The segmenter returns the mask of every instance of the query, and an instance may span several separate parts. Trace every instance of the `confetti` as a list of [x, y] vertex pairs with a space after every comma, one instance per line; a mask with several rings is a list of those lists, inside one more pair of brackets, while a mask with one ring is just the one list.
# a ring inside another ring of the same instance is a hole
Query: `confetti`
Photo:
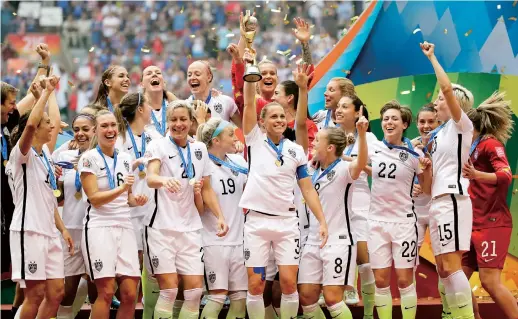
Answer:
[[509, 17], [509, 20], [513, 21], [517, 21], [517, 17]]
[[292, 55], [289, 59], [289, 61], [291, 61], [296, 58], [296, 55]]
[[419, 32], [421, 32], [421, 29], [420, 28], [416, 28], [413, 32], [414, 35]]
[[500, 69], [500, 72], [503, 73], [504, 73], [506, 67], [504, 66], [503, 65]]
[[427, 275], [423, 273], [418, 273], [419, 276], [425, 279], [427, 279]]
[[499, 3], [497, 6], [498, 11], [499, 10], [501, 9], [501, 5]]
[[400, 94], [402, 95], [406, 95], [411, 93], [411, 91], [409, 90], [404, 90], [406, 91], [401, 91]]
[[217, 28], [214, 27], [210, 29], [212, 30], [213, 31]]
[[69, 79], [68, 81], [68, 85], [71, 87], [75, 87], [75, 86]]
[[311, 35], [310, 38], [311, 41], [314, 37], [314, 35]]
[[262, 6], [260, 5], [256, 5], [257, 8], [260, 8]]
[[351, 73], [350, 70], [341, 69], [343, 70], [341, 71], [347, 75], [349, 75]]
[[219, 51], [217, 48], [213, 48], [212, 51], [215, 52], [219, 52]]
[[11, 13], [14, 15], [12, 16], [17, 16], [17, 13], [15, 12]]
[[315, 27], [315, 25], [311, 25], [310, 28], [310, 29]]
[[287, 19], [288, 14], [285, 14], [284, 20], [288, 20]]
[[359, 16], [356, 16], [352, 17], [350, 21], [351, 23], [352, 24], [356, 22], [358, 20]]
[[265, 56], [267, 55], [263, 56], [262, 60], [265, 61], [263, 60], [267, 60], [267, 56]]
[[446, 33], [447, 35], [448, 31], [445, 27], [444, 32], [445, 35]]
[[184, 10], [184, 6], [183, 5], [180, 11], [180, 14], [183, 14]]
[[148, 47], [144, 46], [141, 48], [141, 52], [145, 53], [149, 53], [151, 51]]
[[191, 34], [190, 37], [191, 38], [195, 38], [196, 37], [195, 34]]
[[271, 12], [278, 13], [282, 12], [281, 11], [281, 9], [279, 8], [277, 9], [271, 9]]
[[470, 35], [472, 32], [471, 28], [470, 30], [469, 30], [464, 34], [466, 37]]
[[328, 35], [329, 34], [324, 34], [319, 37], [322, 39], [323, 39], [327, 37]]
[[476, 284], [472, 289], [473, 293], [474, 292], [478, 289], [478, 287]]
[[21, 69], [19, 69], [15, 72], [18, 74], [20, 74], [22, 72]]
[[415, 90], [415, 82], [412, 82], [412, 92], [416, 91]]
[[303, 60], [301, 57], [300, 59], [296, 61], [296, 64], [299, 65]]
[[291, 22], [287, 20], [284, 20], [284, 24], [287, 25]]
[[89, 52], [93, 52], [95, 49], [95, 48], [93, 45], [89, 50]]
[[228, 38], [236, 36], [232, 33], [230, 33], [225, 36]]
[[369, 70], [368, 73], [369, 76], [372, 72], [372, 70]]
[[430, 98], [432, 95], [431, 91], [430, 93], [429, 91], [426, 96], [426, 99], [430, 99]]
[[191, 53], [190, 55], [189, 53], [187, 56], [188, 59], [191, 59], [192, 57]]
[[295, 43], [298, 44], [299, 42], [298, 38], [297, 40], [296, 38]]

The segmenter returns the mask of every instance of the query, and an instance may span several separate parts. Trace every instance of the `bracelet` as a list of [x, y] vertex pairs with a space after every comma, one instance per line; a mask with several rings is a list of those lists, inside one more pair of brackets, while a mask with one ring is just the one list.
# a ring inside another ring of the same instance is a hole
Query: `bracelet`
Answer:
[[44, 65], [40, 63], [38, 65], [38, 69], [42, 68], [47, 70], [46, 76], [48, 77], [50, 74], [50, 66], [48, 65]]

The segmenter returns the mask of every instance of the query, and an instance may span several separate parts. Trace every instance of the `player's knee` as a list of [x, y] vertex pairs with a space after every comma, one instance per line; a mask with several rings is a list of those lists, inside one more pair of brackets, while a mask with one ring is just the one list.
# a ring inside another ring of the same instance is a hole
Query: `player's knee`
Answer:
[[134, 303], [136, 299], [136, 295], [137, 291], [135, 286], [135, 288], [131, 287], [132, 288], [126, 288], [120, 291], [120, 298], [119, 300], [121, 303], [128, 304]]
[[382, 288], [387, 287], [390, 285], [390, 276], [387, 276], [380, 272], [374, 272], [375, 279], [375, 283], [376, 287]]
[[47, 302], [51, 303], [52, 304], [59, 304], [63, 300], [65, 292], [64, 285], [62, 284], [55, 284], [51, 289], [47, 289], [49, 290], [46, 296]]
[[339, 293], [334, 291], [332, 292], [325, 292], [324, 290], [324, 299], [327, 306], [332, 306], [342, 301], [343, 299], [343, 293]]
[[25, 289], [24, 294], [25, 292], [25, 298], [29, 303], [34, 304], [41, 304], [45, 296], [45, 286], [46, 285], [42, 284], [29, 288], [31, 289]]
[[461, 269], [460, 263], [461, 262], [456, 260], [455, 256], [448, 256], [448, 258], [442, 258], [440, 263], [437, 264], [437, 269], [438, 273], [441, 278], [446, 278], [450, 275]]
[[397, 279], [397, 283], [399, 288], [402, 289], [410, 286], [413, 282], [413, 277], [408, 278], [404, 277], [401, 277]]
[[113, 283], [110, 282], [110, 284], [101, 285], [97, 285], [97, 299], [103, 300], [104, 302], [111, 303], [112, 298], [115, 292], [115, 288]]
[[482, 286], [486, 291], [490, 292], [498, 289], [501, 283], [500, 281], [500, 277], [498, 276], [494, 276], [481, 273], [480, 274], [480, 278]]
[[301, 305], [308, 306], [314, 304], [318, 301], [319, 295], [317, 294], [315, 294], [309, 291], [304, 290], [300, 290], [299, 293], [299, 297]]

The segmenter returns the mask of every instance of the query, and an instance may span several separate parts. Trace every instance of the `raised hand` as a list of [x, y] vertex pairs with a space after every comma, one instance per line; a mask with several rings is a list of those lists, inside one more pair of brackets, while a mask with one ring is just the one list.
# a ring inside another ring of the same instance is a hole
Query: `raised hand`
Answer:
[[310, 28], [309, 24], [303, 19], [299, 17], [293, 20], [296, 26], [297, 27], [292, 29], [293, 33], [298, 40], [302, 43], [307, 43], [310, 39], [311, 35]]
[[240, 60], [241, 58], [239, 55], [239, 50], [237, 45], [233, 43], [232, 43], [230, 44], [229, 44], [226, 50], [231, 56], [233, 60]]
[[425, 41], [424, 43], [420, 43], [421, 51], [422, 49], [423, 54], [429, 58], [429, 59], [434, 56], [434, 49], [435, 45], [433, 43], [429, 43]]
[[208, 112], [208, 105], [202, 101], [198, 100], [194, 102], [195, 104], [195, 116], [198, 123], [198, 124], [205, 123], [207, 114]]
[[60, 77], [54, 75], [47, 78], [46, 77], [44, 81], [45, 85], [45, 89], [48, 91], [53, 92], [60, 80]]
[[369, 121], [363, 115], [363, 104], [360, 108], [359, 113], [359, 118], [357, 122], [356, 123], [356, 128], [359, 135], [360, 133], [364, 134], [367, 132], [369, 125]]
[[43, 43], [41, 43], [36, 47], [36, 51], [40, 56], [42, 60], [42, 62], [47, 62], [47, 64], [50, 60], [50, 52], [47, 44]]
[[43, 88], [42, 88], [40, 83], [36, 81], [35, 81], [31, 84], [30, 89], [30, 91], [31, 93], [37, 101], [40, 98]]
[[297, 84], [299, 88], [302, 87], [307, 87], [309, 80], [313, 75], [313, 72], [311, 72], [311, 64], [302, 63], [297, 66], [297, 70], [296, 70], [292, 72], [294, 79], [295, 83]]

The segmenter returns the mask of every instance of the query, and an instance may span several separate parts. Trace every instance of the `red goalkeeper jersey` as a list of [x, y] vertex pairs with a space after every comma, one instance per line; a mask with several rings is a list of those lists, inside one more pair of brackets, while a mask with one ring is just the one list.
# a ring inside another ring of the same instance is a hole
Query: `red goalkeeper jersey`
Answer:
[[476, 180], [470, 180], [470, 184], [468, 190], [472, 203], [473, 209], [473, 229], [482, 229], [500, 227], [512, 227], [512, 218], [506, 201], [507, 193], [512, 181], [512, 175], [503, 144], [493, 137], [487, 137], [482, 139], [474, 151], [471, 156], [471, 160], [476, 170], [488, 173], [496, 173], [498, 182], [494, 185]]

